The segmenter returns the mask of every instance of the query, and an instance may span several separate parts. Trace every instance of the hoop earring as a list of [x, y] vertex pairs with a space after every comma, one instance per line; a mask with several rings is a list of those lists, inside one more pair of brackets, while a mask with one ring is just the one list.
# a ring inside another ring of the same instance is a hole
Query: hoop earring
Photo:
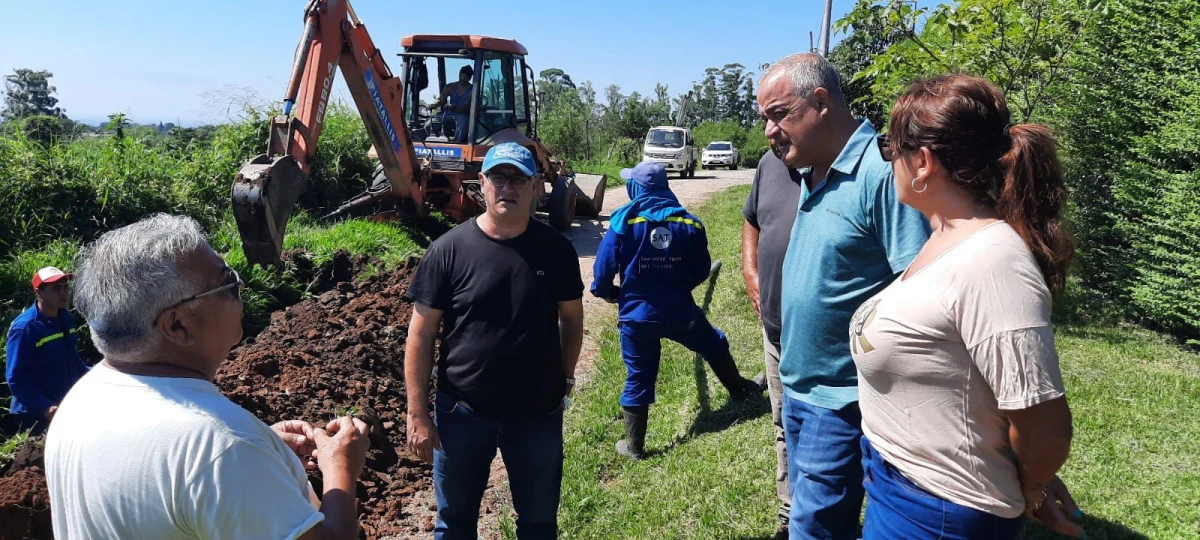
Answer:
[[924, 193], [928, 188], [928, 184], [926, 181], [923, 188], [919, 190], [916, 187], [917, 181], [922, 179], [919, 177], [915, 177], [912, 181], [910, 186], [915, 193]]

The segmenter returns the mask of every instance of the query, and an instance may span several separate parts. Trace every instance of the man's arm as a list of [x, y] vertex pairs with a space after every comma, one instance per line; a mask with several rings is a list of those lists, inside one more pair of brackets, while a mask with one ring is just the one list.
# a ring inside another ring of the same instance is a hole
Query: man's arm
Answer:
[[[584, 331], [584, 315], [582, 298], [558, 303], [560, 343], [563, 357], [563, 370], [566, 377], [574, 378], [575, 370], [581, 348]], [[569, 395], [573, 387], [568, 387]]]
[[6, 376], [12, 395], [31, 412], [46, 417], [49, 410], [56, 405], [41, 392], [37, 390], [37, 386], [34, 382], [38, 377], [37, 369], [33, 358], [35, 346], [33, 337], [27, 334], [24, 329], [14, 329], [9, 332], [6, 345]]
[[758, 264], [758, 244], [760, 231], [748, 221], [744, 221], [742, 233], [742, 272], [748, 296], [757, 315], [761, 318], [761, 313]]
[[415, 302], [406, 343], [405, 358], [405, 380], [407, 396], [408, 438], [410, 447], [419, 458], [432, 463], [434, 448], [441, 448], [437, 433], [430, 416], [430, 404], [428, 398], [433, 361], [433, 347], [444, 312]]
[[612, 299], [616, 297], [613, 281], [620, 271], [619, 256], [619, 235], [610, 228], [605, 234], [596, 252], [596, 257], [593, 267], [593, 282], [590, 288], [591, 293], [598, 298], [607, 299]]

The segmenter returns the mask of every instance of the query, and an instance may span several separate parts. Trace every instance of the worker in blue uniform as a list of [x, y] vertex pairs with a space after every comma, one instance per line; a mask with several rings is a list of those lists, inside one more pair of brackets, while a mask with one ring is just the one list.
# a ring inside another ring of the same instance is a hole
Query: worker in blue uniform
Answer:
[[13, 432], [31, 429], [34, 436], [44, 433], [62, 400], [70, 389], [89, 369], [82, 360], [77, 349], [77, 330], [74, 319], [67, 309], [69, 297], [69, 285], [72, 275], [52, 266], [36, 271], [31, 280], [37, 301], [10, 324], [6, 345], [6, 379], [12, 395], [8, 421], [8, 430]]
[[[662, 163], [644, 162], [633, 168], [621, 170], [631, 202], [615, 210], [610, 217], [610, 227], [597, 250], [591, 294], [618, 305], [622, 355], [627, 368], [626, 386], [621, 400], [627, 437], [616, 444], [618, 453], [634, 459], [644, 457], [644, 444], [649, 406], [654, 402], [662, 339], [670, 339], [703, 356], [720, 382], [734, 399], [744, 399], [766, 391], [765, 375], [761, 374], [753, 380], [742, 377], [731, 354], [726, 336], [711, 324], [693, 299], [692, 290], [707, 279], [711, 263], [705, 230], [701, 221], [684, 208], [669, 188], [666, 171]], [[620, 275], [620, 286], [614, 285], [614, 278]]]

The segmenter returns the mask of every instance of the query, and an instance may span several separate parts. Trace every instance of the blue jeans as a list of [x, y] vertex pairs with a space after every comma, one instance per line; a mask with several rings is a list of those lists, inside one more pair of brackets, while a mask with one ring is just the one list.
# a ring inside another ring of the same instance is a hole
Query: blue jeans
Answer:
[[853, 539], [858, 537], [858, 526], [864, 496], [861, 448], [861, 413], [856, 402], [841, 410], [832, 410], [814, 406], [784, 394], [783, 410], [785, 438], [788, 458], [788, 477], [791, 484], [791, 511], [789, 526], [789, 539]]
[[863, 455], [862, 465], [865, 471], [864, 483], [868, 499], [864, 528], [864, 540], [901, 538], [918, 540], [925, 539], [965, 540], [970, 539], [997, 540], [1015, 538], [1022, 528], [1022, 517], [1005, 518], [949, 502], [926, 491], [910, 481], [874, 450], [867, 438], [863, 436], [861, 444]]
[[477, 539], [479, 509], [497, 447], [503, 456], [517, 517], [516, 524], [518, 539], [554, 539], [557, 534], [557, 518], [563, 468], [563, 412], [561, 407], [548, 415], [528, 421], [497, 421], [480, 416], [462, 402], [439, 391], [435, 400], [435, 420], [442, 448], [434, 453], [434, 484], [439, 518], [433, 535], [438, 540]]
[[726, 336], [709, 322], [703, 312], [696, 308], [693, 319], [690, 323], [675, 325], [645, 322], [620, 322], [619, 327], [622, 355], [628, 371], [625, 388], [619, 403], [626, 408], [653, 404], [655, 400], [655, 391], [661, 356], [661, 339], [670, 339], [707, 358], [722, 354], [730, 348]]

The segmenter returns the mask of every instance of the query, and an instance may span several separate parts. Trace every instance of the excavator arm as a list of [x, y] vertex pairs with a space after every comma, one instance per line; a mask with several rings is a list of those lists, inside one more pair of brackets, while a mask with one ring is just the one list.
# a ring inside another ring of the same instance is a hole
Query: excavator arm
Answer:
[[422, 170], [403, 119], [403, 82], [393, 75], [347, 0], [310, 0], [305, 11], [305, 26], [296, 54], [284, 101], [283, 114], [271, 119], [267, 152], [246, 163], [235, 177], [232, 190], [233, 210], [248, 262], [264, 266], [280, 264], [285, 230], [298, 197], [310, 188], [311, 168], [337, 69], [341, 71], [389, 181], [391, 193], [374, 193], [371, 198], [394, 195], [411, 198], [418, 208], [422, 207]]

